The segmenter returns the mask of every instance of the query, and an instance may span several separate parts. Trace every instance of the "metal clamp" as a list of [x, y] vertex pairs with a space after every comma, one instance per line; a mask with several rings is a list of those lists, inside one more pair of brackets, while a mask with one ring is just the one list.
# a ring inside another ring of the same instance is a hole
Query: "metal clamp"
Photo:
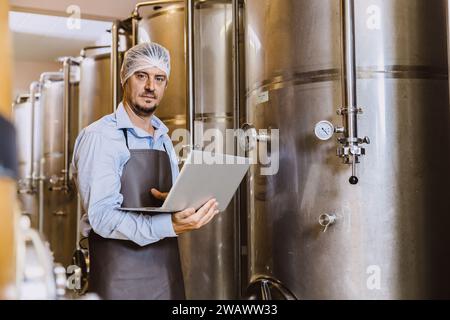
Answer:
[[355, 107], [357, 108], [340, 108], [336, 110], [337, 115], [342, 115], [340, 116], [351, 114], [363, 114], [363, 108], [359, 107]]

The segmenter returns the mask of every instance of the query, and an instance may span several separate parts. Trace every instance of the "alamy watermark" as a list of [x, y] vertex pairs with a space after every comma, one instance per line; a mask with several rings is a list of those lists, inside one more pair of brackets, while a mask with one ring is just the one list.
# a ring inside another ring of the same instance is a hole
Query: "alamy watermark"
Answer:
[[75, 5], [71, 5], [67, 7], [66, 12], [68, 14], [69, 14], [66, 25], [69, 30], [80, 30], [81, 28], [81, 9], [79, 6]]
[[[192, 159], [194, 164], [242, 164], [247, 162], [253, 165], [258, 165], [261, 175], [268, 176], [277, 174], [279, 169], [279, 129], [258, 129], [241, 130], [229, 129], [223, 130], [212, 128], [194, 134], [194, 149], [204, 151], [201, 157], [195, 157]], [[190, 131], [183, 129], [175, 129], [171, 135], [171, 140], [173, 141], [175, 152], [178, 158], [185, 160], [192, 149], [189, 145], [190, 137]], [[231, 155], [237, 155], [237, 157], [231, 157]]]

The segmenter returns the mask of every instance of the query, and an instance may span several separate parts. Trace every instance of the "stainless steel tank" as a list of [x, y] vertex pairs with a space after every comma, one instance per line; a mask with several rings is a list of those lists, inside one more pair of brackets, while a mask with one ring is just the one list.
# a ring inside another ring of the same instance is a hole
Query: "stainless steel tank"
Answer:
[[[231, 1], [203, 1], [195, 4], [195, 66], [195, 93], [196, 101], [194, 113], [195, 129], [195, 143], [199, 149], [205, 147], [211, 142], [211, 137], [205, 136], [209, 129], [216, 129], [225, 136], [226, 129], [234, 129], [232, 74], [232, 18]], [[238, 213], [235, 209], [235, 203], [232, 201], [229, 207], [210, 224], [200, 230], [181, 235], [179, 241], [187, 299], [236, 299], [239, 295], [239, 264], [237, 226]], [[159, 43], [170, 51], [172, 68], [169, 84], [163, 100], [155, 114], [169, 127], [170, 135], [177, 129], [186, 129], [186, 73], [185, 50], [185, 10], [184, 3], [171, 3], [142, 7], [140, 14], [142, 18], [139, 22], [139, 41], [149, 40]], [[180, 145], [190, 143], [186, 140], [180, 141], [173, 137], [173, 141], [177, 151], [181, 150]], [[233, 139], [226, 141], [230, 146], [220, 145], [224, 151], [232, 152]]]
[[111, 83], [110, 76], [111, 70], [110, 53], [94, 53], [88, 50], [80, 65], [79, 101], [80, 105], [80, 121], [79, 126], [81, 130], [93, 122], [108, 114], [113, 113], [112, 106]]
[[[80, 130], [86, 127], [104, 116], [112, 113], [116, 110], [112, 107], [111, 80], [111, 48], [102, 47], [89, 47], [82, 50], [82, 58], [80, 64], [79, 100], [80, 107], [79, 114], [80, 119], [79, 126]], [[119, 64], [123, 59], [123, 53], [119, 52]], [[122, 90], [119, 90], [118, 95], [119, 102], [122, 98]]]
[[335, 155], [337, 143], [334, 139], [323, 142], [314, 136], [314, 125], [323, 119], [339, 125], [342, 119], [335, 110], [342, 107], [341, 82], [342, 65], [340, 0], [246, 0], [246, 34], [247, 122], [259, 129], [279, 129], [279, 150], [273, 148], [270, 159], [274, 165], [278, 161], [279, 169], [276, 175], [261, 175], [262, 165], [253, 165], [248, 178], [249, 292], [253, 298], [347, 299], [406, 299], [450, 297], [450, 279], [447, 271], [450, 267], [450, 235], [446, 229], [450, 220], [446, 181], [450, 179], [449, 100], [446, 35], [446, 1], [395, 0], [355, 1], [357, 89], [358, 104], [365, 112], [358, 116], [359, 133], [370, 137], [371, 142], [357, 167], [358, 185], [349, 185], [350, 168]]
[[[41, 99], [43, 135], [42, 144], [43, 155], [42, 162], [42, 174], [40, 188], [42, 192], [41, 202], [42, 222], [42, 231], [48, 240], [55, 257], [55, 261], [67, 266], [71, 264], [72, 254], [76, 248], [77, 232], [77, 196], [75, 185], [66, 172], [73, 150], [74, 143], [78, 133], [78, 80], [73, 79], [69, 80], [64, 79], [44, 82], [41, 88]], [[65, 103], [68, 103], [69, 114], [65, 114]], [[65, 84], [68, 80], [70, 84], [67, 91]], [[74, 65], [70, 70], [76, 70]], [[69, 127], [65, 126], [67, 119]], [[69, 95], [66, 102], [66, 93]]]
[[[195, 88], [195, 108], [194, 119], [195, 123], [194, 144], [198, 148], [234, 155], [234, 137], [227, 134], [226, 130], [230, 129], [233, 135], [234, 123], [233, 103], [232, 20], [232, 10], [231, 1], [207, 1], [197, 3], [194, 8]], [[180, 236], [180, 247], [185, 276], [187, 296], [192, 299], [237, 299], [239, 295], [239, 261], [238, 212], [235, 201], [231, 201], [227, 209], [219, 214], [211, 223], [201, 229]]]
[[170, 133], [177, 129], [182, 129], [186, 128], [186, 88], [184, 38], [185, 15], [184, 4], [174, 4], [147, 6], [142, 8], [141, 13], [142, 19], [139, 23], [139, 33], [138, 42], [145, 41], [152, 41], [160, 44], [169, 50], [171, 57], [171, 73], [169, 82], [163, 99], [155, 114], [168, 126]]
[[[31, 188], [30, 183], [30, 174], [34, 173], [34, 178], [39, 177], [40, 160], [42, 156], [40, 145], [42, 128], [42, 122], [38, 121], [41, 117], [41, 109], [39, 103], [39, 95], [33, 95], [35, 101], [32, 105], [30, 94], [18, 95], [13, 105], [13, 115], [15, 127], [17, 128], [18, 164], [18, 195], [22, 214], [27, 214], [30, 218], [32, 227], [37, 229], [38, 223], [39, 196], [36, 188]], [[35, 120], [32, 125], [33, 117], [31, 108], [35, 107], [34, 114]], [[35, 133], [30, 132], [33, 128]], [[33, 171], [31, 171], [31, 166], [33, 166]]]

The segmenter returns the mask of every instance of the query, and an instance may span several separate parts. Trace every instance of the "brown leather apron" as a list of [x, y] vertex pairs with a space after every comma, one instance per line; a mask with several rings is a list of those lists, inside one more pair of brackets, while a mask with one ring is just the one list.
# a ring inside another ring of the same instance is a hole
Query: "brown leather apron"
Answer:
[[[90, 268], [89, 281], [89, 291], [97, 293], [101, 298], [110, 300], [123, 299], [137, 300], [174, 299], [180, 300], [185, 299], [184, 288], [177, 238], [166, 238], [146, 246], [142, 247], [131, 241], [104, 238], [91, 231], [89, 235]], [[157, 207], [162, 205], [162, 201], [154, 198], [149, 192], [152, 187], [162, 191], [168, 191], [172, 185], [170, 160], [167, 152], [156, 150], [130, 150], [130, 158], [125, 165], [121, 179], [121, 191], [124, 207]], [[124, 129], [125, 140], [128, 148], [127, 130]]]

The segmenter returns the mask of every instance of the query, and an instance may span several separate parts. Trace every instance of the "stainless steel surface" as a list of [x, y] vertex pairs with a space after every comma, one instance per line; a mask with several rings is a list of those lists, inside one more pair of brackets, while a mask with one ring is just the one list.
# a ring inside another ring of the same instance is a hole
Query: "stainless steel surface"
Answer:
[[[195, 127], [194, 144], [198, 148], [231, 154], [235, 154], [235, 141], [233, 136], [226, 136], [226, 129], [234, 130], [233, 57], [233, 13], [231, 1], [208, 1], [201, 3], [196, 3], [193, 9], [193, 25], [192, 32], [196, 35], [192, 40], [193, 75], [191, 79], [195, 95], [193, 102]], [[238, 205], [235, 199], [230, 204], [225, 211], [220, 213], [218, 217], [202, 229], [180, 236], [180, 246], [186, 281], [187, 296], [192, 299], [237, 299], [239, 295], [239, 266]], [[213, 138], [215, 134], [221, 134], [225, 140], [221, 141], [218, 137]]]
[[[33, 107], [35, 111], [34, 119], [40, 119], [41, 115], [41, 110], [39, 102], [39, 94], [36, 92], [34, 106], [31, 102], [31, 98], [29, 94], [18, 97], [13, 105], [13, 117], [17, 135], [18, 157], [18, 195], [21, 213], [30, 216], [32, 227], [37, 228], [39, 220], [38, 217], [38, 190], [36, 185], [31, 190], [31, 171], [36, 172], [32, 174], [39, 177], [39, 167], [41, 156], [41, 152], [40, 143], [42, 127], [41, 122], [36, 121], [34, 126], [32, 125], [33, 121], [32, 111]], [[31, 152], [31, 145], [34, 145], [34, 151]], [[30, 162], [32, 153], [33, 162]], [[34, 134], [32, 134], [32, 127], [34, 130]], [[34, 167], [32, 171], [30, 167]]]
[[[359, 105], [364, 107], [364, 115], [358, 119], [359, 134], [370, 136], [371, 140], [367, 155], [358, 167], [360, 182], [356, 187], [347, 184], [348, 170], [333, 153], [335, 141], [321, 142], [314, 137], [314, 124], [323, 119], [337, 124], [340, 118], [334, 113], [342, 101], [340, 25], [339, 0], [246, 0], [246, 34], [247, 122], [259, 129], [273, 128], [280, 129], [279, 172], [272, 176], [261, 176], [260, 165], [252, 166], [248, 180], [248, 273], [248, 282], [261, 286], [261, 279], [276, 279], [300, 299], [391, 299], [450, 298], [450, 278], [447, 271], [450, 267], [449, 233], [445, 230], [450, 221], [446, 182], [450, 179], [450, 149], [446, 12], [445, 1], [434, 1], [432, 5], [420, 0], [355, 1], [357, 96]], [[336, 223], [323, 232], [318, 220], [322, 213], [336, 213]], [[259, 99], [267, 91], [268, 101]]]
[[[79, 118], [80, 118], [79, 126], [80, 130], [84, 128], [104, 116], [114, 112], [112, 106], [113, 100], [111, 92], [111, 82], [110, 53], [87, 53], [86, 57], [80, 62], [80, 77], [79, 90], [80, 112]], [[121, 97], [121, 93], [119, 93], [119, 98]]]
[[334, 225], [332, 224], [336, 223], [337, 218], [335, 214], [324, 214], [319, 217], [319, 223], [322, 228], [323, 226], [323, 232], [326, 232], [329, 226]]
[[[184, 35], [185, 33], [185, 16], [183, 3], [173, 3], [169, 1], [167, 4], [161, 4], [141, 7], [139, 13], [142, 18], [139, 22], [138, 35], [134, 37], [141, 41], [145, 39], [159, 43], [169, 50], [171, 57], [171, 75], [164, 97], [155, 114], [169, 127], [169, 136], [177, 129], [186, 129], [186, 84]], [[186, 140], [183, 144], [187, 144]]]
[[[38, 120], [38, 124], [41, 126], [41, 131], [40, 138], [38, 141], [39, 147], [41, 151], [39, 161], [39, 167], [38, 190], [38, 226], [37, 228], [40, 234], [44, 235], [44, 222], [46, 214], [45, 211], [47, 209], [46, 204], [44, 199], [45, 195], [44, 183], [45, 179], [44, 164], [44, 156], [43, 152], [46, 141], [44, 134], [44, 115], [41, 106], [41, 114]], [[43, 85], [48, 82], [55, 81], [59, 82], [64, 80], [64, 72], [45, 72], [40, 75], [39, 84], [39, 89], [41, 93]]]
[[[70, 265], [72, 254], [76, 247], [77, 213], [77, 199], [75, 187], [72, 180], [68, 181], [68, 188], [64, 188], [64, 180], [66, 163], [64, 159], [71, 159], [75, 139], [78, 133], [78, 80], [73, 78], [66, 78], [70, 84], [70, 90], [65, 90], [64, 78], [45, 81], [41, 86], [41, 99], [43, 135], [42, 146], [43, 150], [42, 165], [42, 174], [40, 184], [42, 195], [41, 199], [42, 221], [42, 232], [49, 242], [56, 261], [66, 266]], [[65, 91], [70, 94], [70, 98], [68, 114], [64, 114], [64, 95]], [[64, 157], [65, 147], [64, 130], [68, 130], [68, 157]], [[68, 116], [68, 122], [65, 121], [64, 117]]]
[[132, 20], [131, 23], [131, 30], [132, 34], [131, 39], [131, 45], [134, 46], [139, 43], [139, 21], [141, 18], [140, 9], [144, 7], [149, 7], [156, 8], [168, 5], [177, 4], [182, 4], [186, 0], [156, 0], [152, 1], [137, 3], [131, 15]]
[[[195, 144], [201, 149], [209, 144], [208, 129], [213, 129], [225, 134], [226, 130], [234, 128], [233, 106], [232, 19], [232, 10], [231, 1], [210, 1], [200, 2], [189, 1], [192, 6], [192, 12], [186, 12], [182, 4], [170, 4], [142, 7], [139, 12], [143, 19], [139, 23], [140, 32], [146, 32], [150, 39], [168, 48], [171, 54], [172, 72], [166, 94], [156, 113], [168, 126], [172, 134], [176, 128], [189, 128], [192, 140], [174, 141], [174, 144]], [[238, 287], [239, 278], [236, 228], [238, 215], [233, 203], [210, 224], [200, 230], [182, 235], [179, 240], [187, 299], [224, 299], [239, 298]], [[234, 139], [229, 139], [223, 151], [233, 152]], [[186, 90], [186, 75], [190, 70], [189, 83]], [[185, 31], [191, 35], [195, 33], [195, 37], [184, 38]], [[186, 16], [191, 17], [191, 23], [186, 24]], [[191, 62], [186, 66], [185, 59]], [[187, 108], [187, 100], [191, 107]]]

